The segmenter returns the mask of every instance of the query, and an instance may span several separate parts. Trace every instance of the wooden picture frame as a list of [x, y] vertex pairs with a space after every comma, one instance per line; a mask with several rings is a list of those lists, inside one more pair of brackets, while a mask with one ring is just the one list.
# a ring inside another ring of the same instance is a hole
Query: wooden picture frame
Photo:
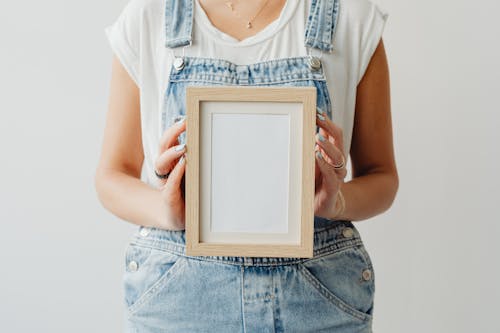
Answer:
[[314, 211], [314, 183], [315, 161], [314, 153], [316, 122], [316, 88], [312, 86], [269, 87], [241, 86], [186, 86], [186, 134], [185, 209], [186, 254], [198, 256], [313, 257]]

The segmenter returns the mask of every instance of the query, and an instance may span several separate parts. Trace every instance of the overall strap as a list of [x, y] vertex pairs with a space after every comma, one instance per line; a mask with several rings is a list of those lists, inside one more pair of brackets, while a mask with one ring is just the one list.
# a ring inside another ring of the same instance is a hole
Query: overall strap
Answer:
[[311, 4], [306, 24], [304, 45], [308, 47], [312, 47], [332, 53], [333, 49], [333, 41], [339, 10], [339, 4], [340, 0], [311, 0]]
[[190, 45], [192, 44], [193, 13], [194, 0], [165, 0], [165, 32], [166, 34], [165, 47], [174, 47]]

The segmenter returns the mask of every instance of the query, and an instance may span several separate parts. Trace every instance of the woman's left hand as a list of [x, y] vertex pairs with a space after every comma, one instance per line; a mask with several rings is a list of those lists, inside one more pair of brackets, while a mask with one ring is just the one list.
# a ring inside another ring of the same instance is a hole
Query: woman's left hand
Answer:
[[[325, 112], [321, 113], [317, 112], [316, 123], [320, 128], [318, 134], [316, 134], [315, 157], [316, 162], [315, 169], [315, 186], [314, 215], [329, 219], [336, 215], [336, 204], [338, 192], [341, 188], [347, 173], [345, 166], [346, 161], [343, 149], [343, 138], [342, 129], [331, 121]], [[334, 168], [334, 165], [340, 165], [344, 164], [343, 168]]]

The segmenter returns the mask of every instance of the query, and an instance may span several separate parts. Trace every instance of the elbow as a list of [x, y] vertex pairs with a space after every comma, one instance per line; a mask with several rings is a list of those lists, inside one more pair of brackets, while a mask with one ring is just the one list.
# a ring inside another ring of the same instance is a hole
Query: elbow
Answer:
[[94, 189], [96, 193], [97, 200], [104, 206], [102, 207], [106, 207], [105, 202], [105, 197], [104, 193], [105, 193], [104, 189], [105, 187], [104, 183], [106, 178], [104, 172], [101, 168], [97, 168], [94, 174]]
[[378, 214], [384, 213], [390, 209], [394, 203], [399, 189], [399, 176], [397, 171], [394, 167], [394, 169], [377, 172], [380, 178], [378, 187], [378, 195], [380, 202], [379, 210]]
[[388, 175], [387, 188], [388, 198], [385, 210], [389, 210], [392, 206], [396, 198], [399, 188], [399, 176], [397, 171], [396, 169]]

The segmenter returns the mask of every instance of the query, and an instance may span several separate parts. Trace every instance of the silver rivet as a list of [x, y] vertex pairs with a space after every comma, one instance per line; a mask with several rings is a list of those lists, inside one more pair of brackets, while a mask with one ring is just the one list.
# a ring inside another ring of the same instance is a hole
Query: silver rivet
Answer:
[[309, 58], [308, 61], [309, 68], [313, 70], [317, 70], [320, 69], [321, 65], [321, 62], [319, 58], [313, 56]]
[[173, 62], [174, 67], [179, 71], [183, 69], [185, 65], [184, 60], [182, 57], [175, 57], [174, 61]]
[[348, 227], [347, 227], [343, 229], [342, 233], [344, 237], [349, 238], [353, 236], [354, 232], [352, 228]]
[[150, 231], [150, 229], [145, 227], [141, 227], [140, 234], [141, 236], [145, 237], [149, 235]]
[[138, 263], [135, 261], [130, 261], [128, 265], [129, 270], [132, 271], [137, 271], [138, 267]]
[[362, 276], [364, 280], [370, 280], [372, 275], [372, 273], [370, 269], [365, 269], [364, 271], [363, 269]]

